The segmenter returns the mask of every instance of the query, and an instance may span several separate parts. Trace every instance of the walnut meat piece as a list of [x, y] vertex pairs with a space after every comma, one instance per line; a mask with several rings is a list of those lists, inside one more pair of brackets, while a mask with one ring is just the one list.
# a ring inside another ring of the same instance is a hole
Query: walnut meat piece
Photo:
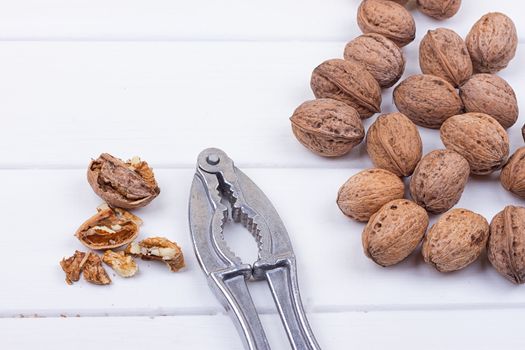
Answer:
[[134, 240], [138, 235], [139, 231], [139, 227], [142, 223], [142, 220], [136, 216], [122, 209], [116, 208], [111, 208], [106, 205], [97, 208], [98, 212], [79, 227], [75, 235], [86, 247], [97, 250], [102, 249], [110, 249], [119, 247], [127, 244]]
[[102, 262], [100, 258], [97, 254], [90, 252], [88, 255], [87, 260], [83, 268], [83, 276], [85, 280], [91, 283], [99, 285], [106, 285], [111, 283], [111, 280], [107, 273], [102, 265]]
[[509, 191], [520, 197], [525, 199], [525, 147], [521, 147], [515, 151], [501, 171], [500, 178], [501, 183], [504, 188]]
[[167, 264], [171, 271], [176, 272], [185, 266], [183, 254], [181, 248], [174, 242], [172, 242], [165, 238], [161, 237], [150, 237], [152, 238], [147, 238], [139, 242], [133, 242], [128, 245], [125, 250], [126, 254], [130, 254], [141, 258], [144, 260], [154, 260], [163, 261]]
[[128, 209], [140, 208], [145, 206], [158, 196], [160, 190], [157, 184], [152, 171], [146, 162], [137, 157], [133, 158], [126, 163], [121, 160], [106, 153], [102, 153], [98, 159], [92, 161], [88, 167], [87, 178], [89, 183], [97, 195], [98, 195], [110, 205], [116, 207]]
[[461, 4], [461, 0], [417, 0], [417, 5], [419, 10], [423, 13], [431, 17], [441, 20], [449, 18], [455, 15], [459, 11]]
[[66, 283], [70, 285], [79, 280], [80, 274], [87, 259], [86, 253], [76, 250], [74, 255], [68, 258], [64, 258], [60, 263], [60, 265], [66, 274]]
[[138, 270], [138, 266], [131, 256], [124, 253], [126, 252], [114, 252], [108, 249], [104, 254], [102, 258], [103, 262], [110, 266], [119, 276], [124, 277], [131, 277], [135, 275]]

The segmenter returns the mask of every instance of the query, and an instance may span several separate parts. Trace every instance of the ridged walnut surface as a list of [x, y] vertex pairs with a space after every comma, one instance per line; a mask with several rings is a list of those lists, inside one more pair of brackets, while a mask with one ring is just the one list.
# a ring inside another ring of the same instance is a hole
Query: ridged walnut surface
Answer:
[[362, 119], [367, 118], [380, 111], [381, 105], [381, 90], [379, 84], [375, 79], [362, 65], [340, 59], [332, 59], [324, 62], [314, 69], [311, 78], [311, 87], [316, 98], [331, 98], [345, 103], [356, 109]]
[[459, 95], [451, 84], [441, 78], [430, 75], [421, 74], [411, 76], [400, 83], [394, 90], [393, 95], [395, 104], [401, 113], [405, 114], [409, 118], [416, 124], [424, 127], [438, 129], [446, 119], [463, 111], [463, 105]]
[[494, 217], [490, 225], [490, 237], [487, 246], [487, 251], [488, 259], [496, 270], [503, 276], [510, 281], [517, 284], [523, 284], [525, 281], [525, 208], [514, 206], [508, 206]]
[[403, 260], [415, 250], [424, 236], [429, 222], [428, 215], [425, 210], [413, 202], [405, 199], [398, 199], [390, 202], [386, 204], [377, 212], [371, 217], [362, 234], [362, 242], [365, 254], [375, 262], [382, 266], [390, 266], [398, 263]]
[[506, 129], [514, 125], [518, 118], [519, 113], [519, 109], [515, 93], [511, 86], [503, 79], [498, 76], [491, 74], [475, 74], [466, 83], [461, 86], [460, 91], [460, 96], [467, 112], [478, 112], [488, 114], [494, 118]]
[[329, 157], [334, 157], [341, 156], [349, 152], [352, 148], [363, 140], [364, 136], [364, 128], [358, 112], [353, 108], [342, 102], [331, 99], [316, 99], [318, 100], [308, 101], [303, 103], [295, 110], [291, 118], [292, 130], [299, 142], [318, 155]]
[[358, 8], [357, 19], [357, 23], [363, 33], [377, 33], [383, 35], [401, 47], [405, 46], [414, 40], [416, 32], [416, 28], [414, 20], [409, 11], [403, 6], [393, 1], [383, 0], [364, 0]]
[[520, 147], [522, 148], [517, 149], [503, 168], [500, 175], [500, 179], [501, 183], [505, 189], [515, 194], [520, 197], [525, 199], [525, 147]]
[[459, 11], [461, 4], [461, 0], [417, 0], [417, 4], [419, 11], [431, 17], [441, 20], [449, 18], [455, 15]]
[[513, 21], [508, 17], [501, 13], [494, 12], [484, 15], [481, 19], [476, 22], [466, 37], [466, 43], [472, 59], [475, 72], [494, 73], [506, 68], [510, 61], [514, 58], [518, 42], [517, 32]]
[[393, 86], [400, 78], [403, 74], [405, 69], [405, 58], [400, 48], [393, 42], [382, 35], [374, 33], [371, 33], [362, 35], [351, 41], [346, 46], [344, 52], [344, 60], [352, 61], [364, 65], [366, 68], [378, 82], [381, 88], [386, 88]]
[[489, 225], [486, 219], [482, 216], [466, 209], [452, 209], [441, 216], [439, 220], [430, 228], [423, 243], [422, 253], [425, 261], [434, 266], [439, 272], [449, 272], [458, 270], [467, 266], [476, 260], [480, 255], [486, 244], [489, 234]]
[[423, 157], [417, 166], [410, 180], [410, 190], [413, 200], [429, 212], [435, 214], [442, 213], [452, 208], [460, 199], [470, 174], [470, 168], [466, 159], [454, 151], [448, 150], [434, 150]]
[[422, 141], [418, 130], [415, 124], [402, 113], [392, 113], [379, 116], [376, 120], [370, 127], [367, 134], [367, 151], [375, 166], [379, 168], [386, 169], [399, 176], [407, 176], [411, 175], [422, 156]]
[[508, 158], [509, 152], [509, 141], [508, 136], [505, 130], [496, 120], [488, 115], [481, 113], [468, 113], [450, 117], [442, 126], [440, 130], [441, 139], [447, 149], [450, 149], [462, 155], [469, 163], [472, 174], [481, 175], [486, 175], [502, 168]]
[[404, 194], [404, 185], [400, 178], [394, 174], [386, 170], [380, 169], [366, 169], [349, 178], [342, 186], [338, 192], [337, 203], [343, 213], [353, 219], [364, 222], [368, 221], [371, 216], [385, 204], [393, 200], [403, 198]]
[[419, 54], [419, 63], [423, 73], [437, 76], [443, 78], [456, 87], [460, 85], [470, 78], [473, 72], [472, 63], [466, 45], [461, 37], [452, 30], [444, 28], [439, 28], [434, 30], [429, 30], [420, 43]]

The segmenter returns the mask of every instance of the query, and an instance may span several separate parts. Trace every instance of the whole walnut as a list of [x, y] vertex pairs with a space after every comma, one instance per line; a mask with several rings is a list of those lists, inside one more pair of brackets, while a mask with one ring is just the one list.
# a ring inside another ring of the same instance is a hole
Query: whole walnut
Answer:
[[380, 169], [366, 169], [352, 176], [343, 184], [338, 193], [337, 199], [337, 203], [341, 211], [346, 215], [355, 220], [364, 222], [368, 221], [371, 216], [385, 204], [395, 199], [403, 198], [404, 194], [404, 185], [400, 178], [394, 174], [386, 170]]
[[505, 189], [515, 194], [520, 197], [525, 199], [525, 147], [521, 147], [515, 151], [503, 168], [500, 175], [500, 179], [501, 183]]
[[488, 115], [481, 113], [465, 113], [467, 114], [457, 115], [450, 118], [443, 124], [440, 130], [441, 139], [446, 148], [454, 151], [460, 154], [469, 162], [471, 173], [477, 175], [486, 175], [500, 169], [504, 165], [509, 153], [509, 142], [508, 135], [500, 124], [493, 118]]
[[503, 276], [510, 281], [517, 284], [523, 284], [525, 281], [525, 208], [516, 206], [507, 206], [492, 219], [490, 226], [490, 235], [487, 246], [487, 255], [490, 262], [497, 271]]
[[298, 107], [294, 112], [291, 118], [292, 130], [298, 141], [313, 152], [319, 155], [329, 157], [336, 157], [341, 156], [349, 152], [352, 148], [363, 140], [364, 136], [364, 128], [362, 122], [358, 113], [355, 109], [344, 103], [333, 99], [318, 99], [305, 102]]
[[353, 61], [362, 64], [378, 82], [381, 88], [386, 88], [393, 86], [400, 78], [403, 75], [405, 67], [405, 58], [400, 48], [393, 42], [382, 35], [374, 33], [362, 35], [351, 41], [346, 46], [344, 52], [344, 60]]
[[439, 28], [434, 30], [429, 30], [420, 43], [419, 54], [419, 61], [422, 72], [440, 77], [457, 87], [469, 79], [473, 72], [472, 62], [469, 53], [463, 40], [459, 35], [450, 29], [443, 28]]
[[486, 244], [489, 234], [489, 225], [486, 219], [482, 216], [466, 209], [452, 209], [441, 216], [437, 222], [430, 228], [424, 240], [422, 252], [425, 262], [432, 264], [439, 272], [449, 272], [458, 270], [467, 266], [476, 260], [480, 255]]
[[454, 151], [446, 150], [435, 150], [424, 156], [417, 166], [410, 180], [410, 192], [414, 201], [431, 213], [437, 214], [442, 213], [452, 208], [460, 199], [468, 179], [470, 172], [470, 168], [466, 159]]
[[493, 74], [475, 74], [467, 82], [460, 87], [460, 96], [467, 112], [478, 112], [487, 114], [491, 116], [495, 119], [506, 129], [512, 126], [517, 120], [519, 113], [519, 109], [515, 93], [511, 86], [503, 79]]
[[423, 13], [431, 17], [441, 20], [449, 18], [453, 16], [458, 12], [461, 5], [461, 0], [417, 0], [417, 5], [419, 10]]
[[405, 199], [398, 199], [387, 203], [371, 217], [362, 234], [362, 242], [365, 254], [375, 262], [382, 266], [390, 266], [398, 263], [403, 260], [415, 250], [423, 238], [429, 223], [429, 217], [425, 210], [413, 202]]
[[463, 104], [458, 94], [452, 85], [443, 79], [432, 75], [421, 74], [411, 76], [404, 80], [394, 89], [393, 96], [394, 102], [400, 112], [404, 114], [416, 124], [428, 128], [439, 128], [446, 119], [463, 111]]
[[358, 8], [357, 21], [359, 27], [363, 33], [375, 33], [383, 35], [401, 47], [405, 46], [414, 40], [416, 31], [415, 23], [413, 18], [409, 11], [403, 6], [393, 1], [383, 0], [364, 0]]
[[494, 73], [506, 68], [508, 64], [514, 57], [516, 52], [518, 41], [516, 29], [512, 20], [504, 14], [495, 12], [489, 13], [481, 17], [474, 25], [466, 37], [466, 44], [472, 60], [475, 71], [485, 73]]
[[380, 111], [381, 101], [381, 90], [379, 84], [375, 79], [362, 65], [341, 59], [332, 59], [324, 62], [315, 68], [312, 74], [311, 81], [311, 87], [316, 98], [331, 98], [343, 102], [356, 109], [362, 119], [367, 118]]
[[411, 175], [422, 156], [422, 141], [418, 130], [415, 124], [402, 113], [392, 113], [379, 116], [373, 124], [368, 129], [366, 142], [368, 154], [376, 167], [388, 170], [399, 176], [407, 176]]

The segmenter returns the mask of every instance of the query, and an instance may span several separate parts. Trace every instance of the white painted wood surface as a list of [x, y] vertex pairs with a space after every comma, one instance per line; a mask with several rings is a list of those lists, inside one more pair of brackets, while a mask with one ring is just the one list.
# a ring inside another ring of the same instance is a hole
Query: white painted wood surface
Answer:
[[[93, 347], [137, 349], [172, 346], [197, 349], [241, 349], [239, 337], [208, 288], [191, 249], [187, 224], [187, 201], [196, 155], [207, 146], [222, 147], [271, 198], [288, 228], [298, 257], [300, 282], [305, 306], [323, 349], [496, 349], [522, 349], [525, 345], [520, 326], [525, 319], [525, 291], [503, 280], [484, 258], [463, 271], [443, 276], [424, 264], [418, 252], [398, 266], [385, 269], [375, 265], [361, 252], [360, 233], [364, 226], [342, 216], [334, 202], [338, 187], [352, 174], [371, 165], [362, 146], [348, 156], [335, 160], [321, 159], [307, 151], [292, 137], [288, 119], [296, 105], [313, 97], [309, 89], [309, 72], [323, 60], [341, 56], [346, 41], [360, 34], [354, 19], [358, 0], [300, 0], [254, 2], [237, 0], [153, 1], [0, 1], [0, 172], [3, 233], [0, 237], [0, 349]], [[139, 275], [133, 279], [114, 278], [110, 287], [93, 286], [82, 281], [68, 287], [57, 261], [82, 246], [72, 235], [80, 223], [92, 214], [100, 202], [85, 181], [85, 168], [90, 158], [104, 151], [126, 158], [138, 154], [154, 165], [163, 193], [149, 206], [136, 212], [146, 221], [140, 236], [163, 235], [180, 242], [186, 254], [188, 269], [173, 275], [161, 264], [141, 262]], [[461, 13], [446, 22], [436, 22], [415, 12], [419, 38], [430, 28], [448, 26], [465, 35], [475, 20], [488, 11], [502, 11], [514, 18], [521, 38], [525, 38], [525, 22], [520, 20], [525, 6], [519, 1], [464, 0]], [[490, 218], [507, 204], [524, 204], [501, 188], [497, 176], [471, 179], [459, 206], [469, 208]], [[254, 283], [251, 288], [275, 349], [288, 348], [265, 283]], [[520, 98], [523, 94], [525, 50], [521, 44], [516, 58], [501, 75], [512, 84]], [[230, 224], [228, 241], [247, 260], [255, 255], [255, 247], [246, 231]], [[406, 75], [418, 73], [417, 41], [404, 49], [408, 60]], [[437, 131], [421, 129], [426, 151], [442, 147]], [[513, 150], [523, 144], [519, 130], [525, 119], [509, 130]], [[383, 93], [383, 112], [393, 111], [390, 88]]]

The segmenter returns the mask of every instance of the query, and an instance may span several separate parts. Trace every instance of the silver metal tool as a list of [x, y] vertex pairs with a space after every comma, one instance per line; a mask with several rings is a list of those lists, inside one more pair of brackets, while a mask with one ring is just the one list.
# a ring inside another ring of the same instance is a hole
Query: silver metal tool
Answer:
[[[272, 204], [260, 189], [242, 172], [234, 165], [232, 160], [220, 149], [211, 148], [203, 151], [198, 157], [196, 173], [192, 185], [189, 204], [189, 220], [192, 239], [196, 255], [211, 288], [232, 317], [239, 332], [243, 338], [246, 350], [263, 350], [270, 349], [267, 339], [246, 283], [250, 279], [267, 281], [290, 342], [292, 348], [296, 350], [315, 350], [320, 349], [310, 328], [301, 302], [297, 279], [295, 258], [289, 237], [283, 223]], [[252, 265], [243, 263], [227, 246], [223, 234], [224, 223], [229, 219], [242, 223], [254, 236], [259, 247], [258, 259]]]

